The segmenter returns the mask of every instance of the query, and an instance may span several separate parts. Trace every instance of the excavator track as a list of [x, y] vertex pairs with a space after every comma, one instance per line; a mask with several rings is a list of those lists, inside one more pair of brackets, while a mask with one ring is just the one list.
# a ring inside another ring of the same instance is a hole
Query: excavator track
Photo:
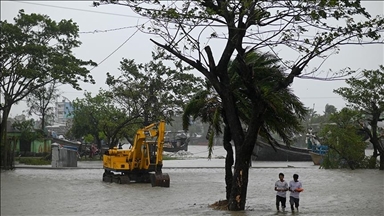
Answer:
[[103, 173], [103, 179], [102, 177], [103, 182], [112, 182], [113, 176], [114, 175], [110, 172], [106, 171]]
[[120, 184], [129, 184], [131, 182], [129, 176], [127, 175], [115, 174], [109, 171], [105, 171], [102, 178], [103, 182], [107, 182], [112, 183], [112, 182]]
[[124, 173], [120, 174], [116, 174], [110, 171], [106, 170], [103, 175], [103, 179], [102, 177], [103, 182], [123, 184], [130, 184], [131, 180], [138, 183], [151, 183], [152, 187], [170, 187], [170, 178], [168, 174], [159, 172], [157, 173], [149, 173], [145, 175], [126, 174]]

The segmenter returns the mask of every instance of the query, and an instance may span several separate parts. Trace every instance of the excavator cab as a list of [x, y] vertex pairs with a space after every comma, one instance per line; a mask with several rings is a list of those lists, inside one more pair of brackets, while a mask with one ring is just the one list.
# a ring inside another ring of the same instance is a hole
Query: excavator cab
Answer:
[[164, 141], [165, 127], [165, 121], [159, 121], [161, 122], [154, 123], [146, 127], [139, 129], [136, 133], [132, 147], [129, 149], [119, 149], [116, 147], [107, 151], [103, 156], [103, 166], [104, 170], [103, 179], [104, 182], [114, 182], [122, 184], [127, 184], [133, 182], [142, 182], [147, 183], [151, 182], [152, 186], [169, 187], [170, 185], [170, 178], [168, 174], [162, 172], [163, 161], [162, 158]]

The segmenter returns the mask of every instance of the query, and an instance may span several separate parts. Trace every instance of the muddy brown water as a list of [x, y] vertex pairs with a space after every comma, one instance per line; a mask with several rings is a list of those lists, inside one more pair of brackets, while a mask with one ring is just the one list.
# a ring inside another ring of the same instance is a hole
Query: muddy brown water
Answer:
[[[276, 215], [274, 183], [278, 180], [278, 173], [283, 171], [286, 180], [290, 181], [294, 173], [298, 174], [305, 190], [300, 196], [300, 215], [322, 216], [327, 215], [340, 215], [377, 216], [384, 215], [384, 172], [377, 170], [323, 170], [309, 163], [300, 163], [306, 166], [289, 167], [280, 162], [259, 162], [263, 166], [258, 167], [258, 162], [254, 162], [250, 172], [246, 204], [246, 211], [236, 212], [221, 211], [210, 209], [208, 205], [225, 198], [224, 168], [220, 168], [204, 167], [202, 163], [206, 164], [207, 160], [198, 160], [190, 159], [183, 164], [192, 164], [191, 167], [177, 168], [168, 167], [163, 171], [170, 175], [171, 181], [170, 188], [153, 187], [149, 184], [137, 184], [121, 185], [114, 183], [101, 182], [103, 170], [96, 166], [91, 169], [37, 169], [19, 168], [15, 170], [1, 173], [1, 215], [145, 215]], [[214, 163], [224, 164], [224, 159], [218, 160]], [[177, 161], [169, 161], [168, 165], [177, 164]], [[279, 213], [279, 215], [292, 215], [292, 213]]]

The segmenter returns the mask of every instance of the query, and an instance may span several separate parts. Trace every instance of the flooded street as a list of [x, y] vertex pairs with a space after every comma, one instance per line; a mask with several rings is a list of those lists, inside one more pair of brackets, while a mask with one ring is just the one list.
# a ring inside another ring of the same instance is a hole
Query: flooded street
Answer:
[[[196, 159], [199, 152], [204, 155], [205, 148], [196, 146], [194, 157], [183, 160], [174, 160], [164, 161], [164, 172], [169, 174], [171, 179], [170, 188], [153, 187], [149, 184], [137, 184], [121, 185], [114, 183], [106, 183], [101, 181], [103, 172], [100, 162], [79, 163], [80, 169], [35, 169], [21, 168], [11, 171], [1, 173], [1, 215], [147, 215], [276, 215], [274, 183], [278, 180], [278, 173], [283, 171], [286, 180], [290, 181], [294, 173], [298, 174], [305, 190], [300, 196], [300, 215], [314, 215], [318, 216], [329, 215], [384, 215], [384, 172], [377, 170], [324, 170], [312, 165], [312, 162], [253, 162], [253, 166], [250, 170], [246, 207], [247, 211], [239, 212], [232, 212], [212, 210], [208, 205], [225, 198], [224, 167], [224, 159], [214, 159], [210, 161], [203, 159]], [[213, 156], [220, 158], [220, 148]], [[278, 215], [292, 215], [292, 213], [281, 213]]]

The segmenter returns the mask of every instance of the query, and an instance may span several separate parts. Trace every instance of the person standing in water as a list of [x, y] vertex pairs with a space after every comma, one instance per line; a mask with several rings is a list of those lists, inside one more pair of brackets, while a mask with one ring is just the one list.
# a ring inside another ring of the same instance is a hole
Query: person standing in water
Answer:
[[277, 211], [280, 211], [279, 207], [281, 202], [281, 204], [283, 213], [284, 211], [285, 213], [286, 201], [286, 191], [288, 191], [288, 184], [284, 179], [284, 175], [283, 173], [279, 173], [279, 179], [275, 184], [275, 191], [277, 191], [276, 198], [276, 205]]
[[294, 213], [294, 205], [296, 209], [296, 211], [298, 211], [299, 203], [299, 195], [302, 190], [302, 183], [298, 181], [299, 176], [297, 175], [299, 174], [294, 174], [293, 176], [293, 180], [289, 182], [290, 200], [290, 204], [292, 213]]

